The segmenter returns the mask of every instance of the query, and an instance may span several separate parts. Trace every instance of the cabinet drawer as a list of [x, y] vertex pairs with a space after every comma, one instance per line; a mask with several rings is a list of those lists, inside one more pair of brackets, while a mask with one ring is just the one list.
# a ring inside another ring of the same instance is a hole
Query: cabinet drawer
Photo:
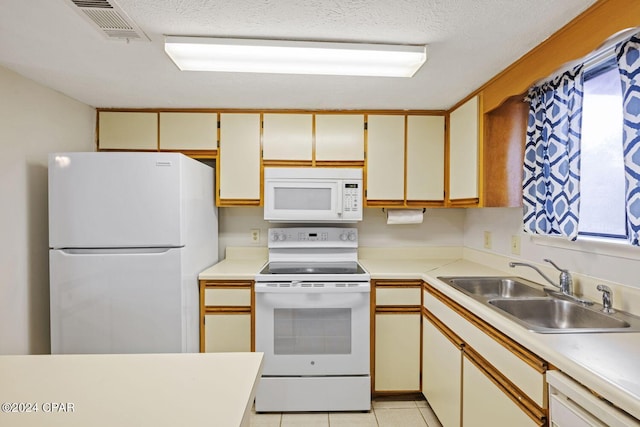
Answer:
[[545, 407], [545, 373], [537, 370], [515, 353], [497, 341], [439, 300], [426, 290], [424, 296], [424, 306], [445, 324], [467, 344], [471, 347], [492, 365], [498, 368], [502, 374], [512, 382], [540, 407]]
[[419, 306], [421, 303], [421, 288], [381, 287], [377, 287], [375, 291], [376, 293], [376, 306]]
[[220, 288], [207, 288], [204, 293], [204, 306], [251, 306], [251, 289], [244, 288], [240, 289]]

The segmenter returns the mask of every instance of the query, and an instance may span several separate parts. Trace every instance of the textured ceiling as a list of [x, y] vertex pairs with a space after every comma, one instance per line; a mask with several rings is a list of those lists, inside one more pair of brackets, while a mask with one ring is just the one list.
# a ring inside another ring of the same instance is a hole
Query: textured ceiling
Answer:
[[[106, 39], [63, 0], [0, 0], [0, 64], [38, 82], [95, 107], [253, 108], [355, 109], [447, 109], [541, 42], [591, 5], [595, 0], [229, 0], [114, 0], [148, 36], [151, 42], [129, 42]], [[163, 52], [163, 35], [198, 35], [202, 36], [415, 44], [429, 44], [428, 61], [413, 78], [342, 77], [190, 72], [180, 72]]]

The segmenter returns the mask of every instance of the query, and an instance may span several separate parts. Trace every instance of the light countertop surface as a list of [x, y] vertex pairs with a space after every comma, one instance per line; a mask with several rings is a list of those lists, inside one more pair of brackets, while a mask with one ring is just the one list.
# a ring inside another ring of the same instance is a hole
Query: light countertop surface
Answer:
[[[464, 276], [485, 275], [518, 276], [520, 271], [499, 269], [451, 255], [456, 254], [443, 252], [447, 259], [423, 254], [414, 258], [404, 249], [402, 256], [379, 256], [384, 252], [376, 253], [369, 257], [362, 253], [358, 260], [370, 274], [372, 279], [422, 279], [431, 284], [446, 295], [466, 308], [568, 375], [640, 420], [640, 365], [638, 359], [640, 352], [640, 333], [541, 334], [529, 331], [481, 303], [465, 295], [439, 280], [438, 276]], [[226, 260], [201, 273], [200, 279], [252, 279], [266, 261], [266, 257], [252, 260]]]
[[54, 355], [0, 356], [1, 399], [0, 425], [19, 427], [46, 427], [56, 425], [71, 427], [102, 426], [138, 427], [142, 425], [171, 427], [181, 425], [194, 426], [248, 427], [257, 382], [262, 370], [263, 353], [187, 353], [181, 354]]

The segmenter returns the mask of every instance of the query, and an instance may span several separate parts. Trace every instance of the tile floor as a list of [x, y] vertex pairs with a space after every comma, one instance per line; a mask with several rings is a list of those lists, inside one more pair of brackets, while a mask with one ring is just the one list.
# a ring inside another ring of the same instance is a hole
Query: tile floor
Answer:
[[396, 400], [382, 399], [373, 401], [370, 413], [353, 412], [309, 413], [252, 413], [251, 427], [347, 427], [351, 426], [358, 427], [442, 427], [425, 400]]

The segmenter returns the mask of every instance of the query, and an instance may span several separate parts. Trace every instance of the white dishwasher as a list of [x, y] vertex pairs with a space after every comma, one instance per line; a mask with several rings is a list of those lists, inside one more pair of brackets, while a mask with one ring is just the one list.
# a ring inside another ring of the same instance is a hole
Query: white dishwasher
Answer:
[[640, 422], [626, 413], [614, 407], [607, 402], [595, 396], [591, 391], [568, 376], [558, 371], [547, 371], [547, 381], [549, 385], [549, 419], [551, 427], [640, 427]]

